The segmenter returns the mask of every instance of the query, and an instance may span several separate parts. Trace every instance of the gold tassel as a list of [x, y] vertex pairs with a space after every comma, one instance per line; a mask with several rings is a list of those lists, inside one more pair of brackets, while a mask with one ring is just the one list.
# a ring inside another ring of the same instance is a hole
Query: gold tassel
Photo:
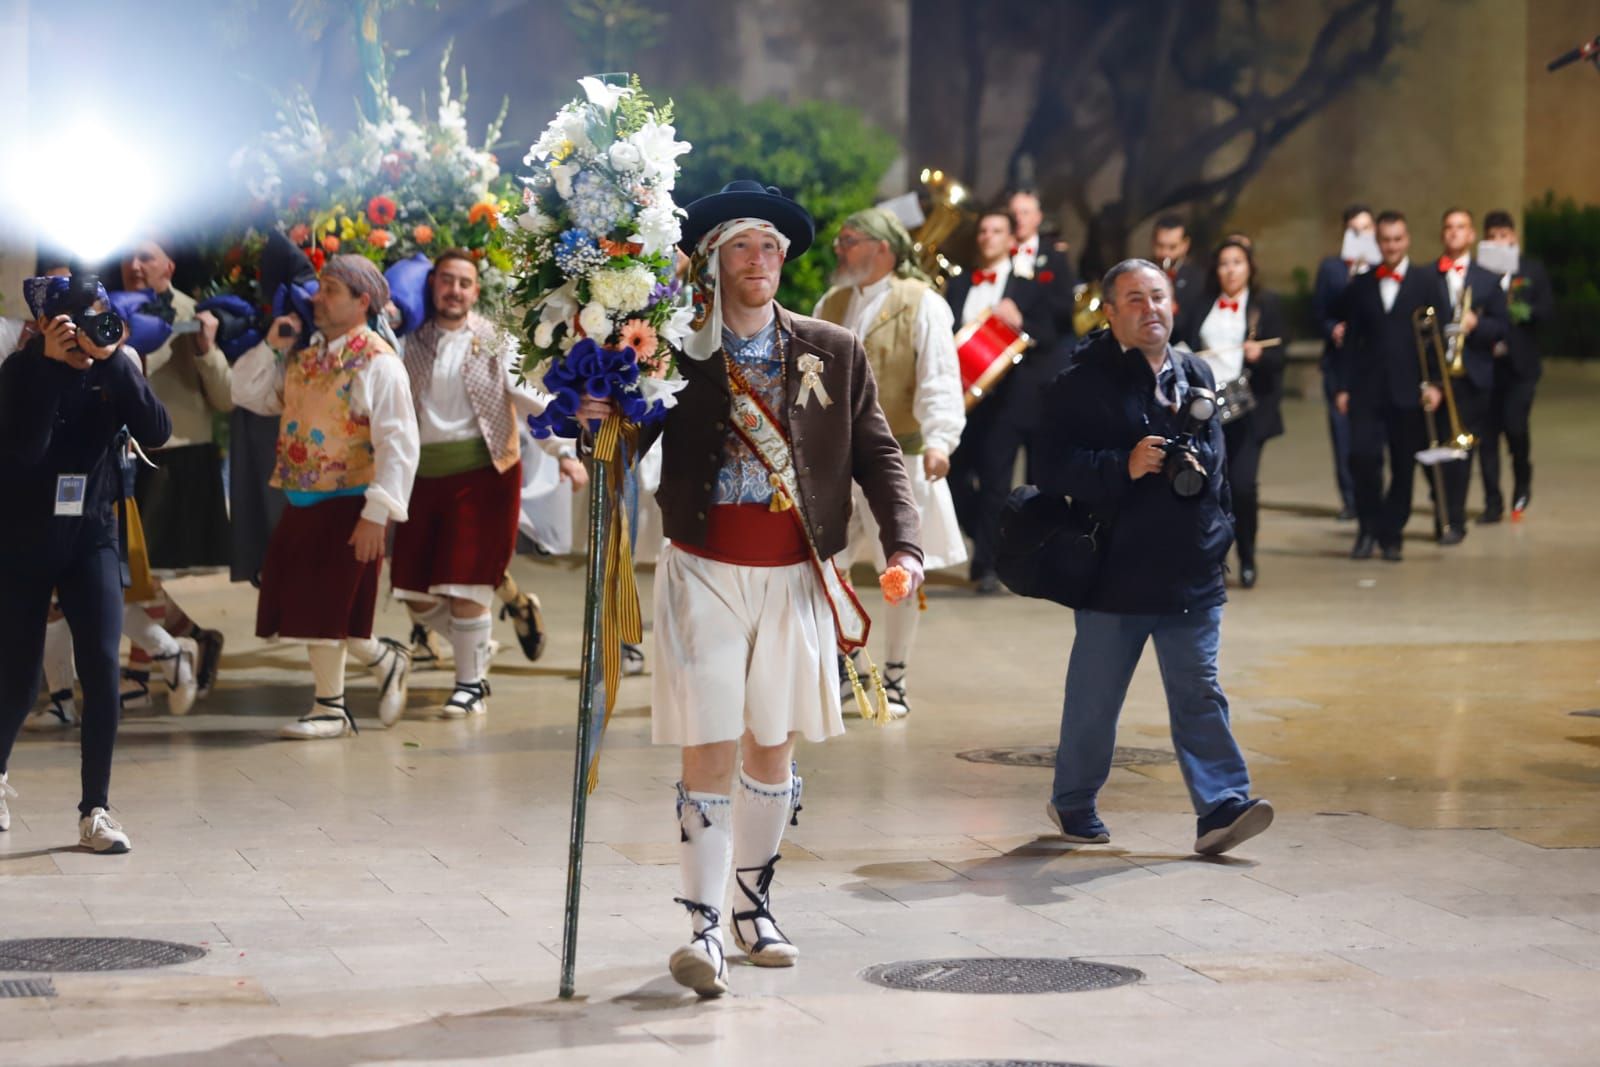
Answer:
[[791, 510], [793, 505], [783, 487], [782, 481], [777, 473], [769, 474], [769, 484], [773, 490], [769, 506], [769, 511], [775, 513]]
[[877, 707], [877, 713], [874, 721], [881, 726], [889, 723], [891, 718], [887, 703], [887, 697], [886, 692], [879, 669], [876, 664], [872, 662], [869, 655], [868, 660], [871, 678], [876, 697]]
[[862, 685], [860, 677], [855, 665], [853, 654], [847, 653], [844, 657], [846, 671], [850, 681], [860, 716], [865, 720], [873, 721], [873, 713]]

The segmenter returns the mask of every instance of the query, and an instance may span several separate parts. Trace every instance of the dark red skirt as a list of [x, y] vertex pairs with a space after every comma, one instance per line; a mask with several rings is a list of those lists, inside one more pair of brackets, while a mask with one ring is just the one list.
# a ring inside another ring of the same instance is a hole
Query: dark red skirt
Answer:
[[382, 559], [363, 564], [357, 561], [349, 541], [365, 505], [365, 496], [335, 497], [310, 506], [288, 506], [274, 529], [262, 568], [256, 632], [262, 638], [279, 637], [286, 640], [363, 638], [371, 637]]
[[521, 496], [520, 462], [498, 474], [492, 466], [436, 478], [417, 478], [410, 499], [408, 521], [396, 526], [391, 565], [391, 585], [396, 590], [426, 593], [432, 587], [444, 585], [477, 585], [493, 587], [500, 583], [515, 551]]

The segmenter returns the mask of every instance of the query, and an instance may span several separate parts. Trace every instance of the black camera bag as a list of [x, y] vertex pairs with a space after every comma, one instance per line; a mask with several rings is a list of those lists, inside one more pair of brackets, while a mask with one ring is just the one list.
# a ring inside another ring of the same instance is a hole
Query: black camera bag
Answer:
[[1049, 600], [1074, 609], [1086, 606], [1097, 579], [1109, 530], [1110, 521], [1063, 497], [1042, 494], [1036, 486], [1024, 485], [1012, 490], [1001, 512], [996, 557], [996, 574], [1011, 591], [1021, 596]]

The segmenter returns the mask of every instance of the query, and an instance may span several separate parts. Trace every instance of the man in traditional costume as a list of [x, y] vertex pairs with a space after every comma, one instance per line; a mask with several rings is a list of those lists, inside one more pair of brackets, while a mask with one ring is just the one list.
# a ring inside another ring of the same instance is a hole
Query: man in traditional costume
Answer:
[[[865, 644], [867, 617], [831, 559], [845, 548], [854, 479], [864, 487], [888, 562], [906, 572], [904, 595], [913, 595], [922, 575], [917, 510], [898, 443], [884, 418], [864, 348], [848, 330], [782, 309], [775, 300], [782, 265], [814, 240], [814, 222], [800, 204], [754, 181], [737, 181], [689, 206], [681, 246], [691, 253], [700, 311], [679, 367], [687, 383], [662, 426], [663, 469], [657, 497], [668, 544], [657, 561], [653, 626], [658, 649], [652, 712], [654, 742], [683, 749], [678, 804], [683, 903], [691, 914], [692, 936], [669, 960], [676, 981], [710, 998], [728, 989], [720, 922], [732, 863], [737, 878], [734, 939], [755, 966], [792, 967], [799, 952], [773, 920], [770, 895], [779, 845], [799, 792], [790, 757], [796, 735], [815, 742], [843, 732], [834, 656]], [[592, 420], [614, 412], [614, 403], [589, 399], [579, 413]], [[644, 431], [640, 449], [648, 448], [655, 431]]]
[[447, 635], [454, 653], [455, 683], [441, 713], [449, 719], [485, 713], [492, 615], [497, 586], [508, 584], [516, 603], [526, 600], [531, 632], [538, 622], [538, 604], [518, 590], [506, 571], [516, 547], [522, 488], [518, 425], [523, 417], [543, 413], [547, 395], [516, 382], [517, 348], [510, 336], [474, 311], [480, 294], [477, 263], [465, 249], [452, 249], [436, 258], [427, 283], [432, 306], [420, 327], [403, 340], [403, 355], [420, 436], [420, 459], [407, 520], [396, 532], [390, 574], [396, 598], [405, 601], [415, 624]]
[[317, 329], [305, 347], [290, 351], [302, 325], [292, 313], [275, 320], [267, 341], [241, 358], [234, 368], [234, 400], [256, 411], [281, 410], [277, 468], [272, 483], [286, 490], [289, 504], [273, 533], [262, 569], [256, 633], [259, 637], [306, 642], [315, 682], [314, 707], [280, 732], [287, 739], [336, 738], [357, 730], [346, 706], [344, 684], [347, 649], [369, 668], [379, 686], [379, 715], [385, 726], [395, 723], [404, 707], [410, 656], [398, 642], [371, 637], [387, 523], [406, 521], [419, 450], [417, 422], [404, 365], [371, 323], [388, 301], [388, 285], [376, 267], [359, 255], [338, 255], [329, 260], [311, 303]]
[[[818, 303], [814, 316], [845, 327], [862, 340], [877, 386], [879, 403], [906, 459], [907, 474], [920, 516], [925, 569], [958, 565], [968, 558], [945, 477], [966, 421], [962, 386], [953, 336], [953, 315], [949, 304], [933, 290], [915, 261], [915, 242], [894, 214], [874, 207], [846, 218], [834, 245], [840, 266], [835, 285]], [[909, 713], [906, 677], [920, 614], [917, 598], [907, 598], [884, 611], [887, 640], [883, 680], [891, 715], [898, 719]], [[849, 545], [839, 562], [846, 575], [856, 560], [873, 559], [880, 572], [887, 567], [876, 524], [859, 486], [851, 519]], [[849, 672], [841, 669], [841, 697], [847, 699], [852, 691]]]

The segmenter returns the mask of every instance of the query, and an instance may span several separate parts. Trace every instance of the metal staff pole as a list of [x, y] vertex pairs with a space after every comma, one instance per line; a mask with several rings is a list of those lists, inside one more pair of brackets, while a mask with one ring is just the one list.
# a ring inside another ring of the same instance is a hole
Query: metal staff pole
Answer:
[[607, 499], [607, 464], [591, 459], [583, 649], [574, 769], [561, 972], [559, 998], [571, 999], [575, 991], [575, 968], [589, 772], [597, 691], [601, 686], [600, 626]]

